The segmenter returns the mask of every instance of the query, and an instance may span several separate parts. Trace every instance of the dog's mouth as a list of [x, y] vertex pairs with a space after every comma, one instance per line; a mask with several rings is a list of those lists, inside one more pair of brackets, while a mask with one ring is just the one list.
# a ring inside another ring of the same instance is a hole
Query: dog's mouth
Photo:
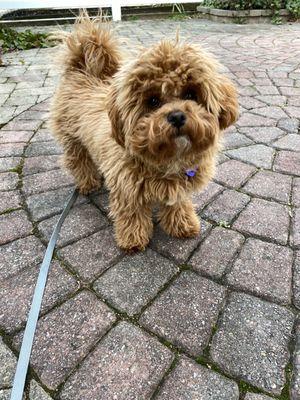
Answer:
[[177, 155], [181, 155], [187, 152], [191, 149], [192, 144], [189, 135], [181, 133], [182, 132], [177, 132], [176, 136], [174, 141], [176, 146], [176, 151]]

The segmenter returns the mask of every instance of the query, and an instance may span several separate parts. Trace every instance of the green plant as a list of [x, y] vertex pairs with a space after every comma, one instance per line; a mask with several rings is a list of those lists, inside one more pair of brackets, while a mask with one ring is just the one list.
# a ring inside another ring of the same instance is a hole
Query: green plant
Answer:
[[298, 11], [300, 16], [300, 0], [204, 0], [203, 5], [210, 7], [219, 8], [229, 10], [234, 10], [238, 11], [240, 10], [263, 9], [272, 9], [272, 22], [276, 24], [281, 24], [282, 20], [279, 14], [280, 9], [287, 7], [287, 3], [291, 3], [289, 10], [294, 16]]
[[291, 14], [294, 18], [300, 18], [300, 0], [287, 0], [286, 8]]
[[138, 20], [138, 16], [136, 15], [131, 15], [129, 16], [128, 17], [128, 21], [137, 21]]
[[[285, 7], [286, 0], [204, 0], [203, 5], [210, 7], [225, 9], [230, 10], [239, 10], [260, 9], [267, 9], [278, 10]], [[296, 1], [300, 0], [293, 0]]]
[[178, 21], [183, 20], [187, 18], [187, 15], [185, 13], [182, 13], [178, 14], [173, 14], [168, 17], [169, 19], [176, 20]]
[[34, 33], [30, 30], [26, 30], [22, 32], [19, 32], [15, 30], [10, 28], [5, 27], [0, 29], [0, 46], [2, 49], [3, 53], [15, 50], [25, 50], [33, 48], [38, 48], [43, 47], [41, 48], [49, 47], [53, 44], [51, 42], [48, 38], [48, 35], [44, 33]]

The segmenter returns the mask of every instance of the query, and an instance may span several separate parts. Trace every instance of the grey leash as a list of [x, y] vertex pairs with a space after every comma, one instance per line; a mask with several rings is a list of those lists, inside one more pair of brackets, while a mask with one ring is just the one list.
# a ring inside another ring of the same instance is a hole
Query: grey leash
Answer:
[[77, 189], [76, 188], [64, 206], [65, 207], [56, 225], [49, 241], [43, 261], [40, 270], [36, 285], [30, 310], [29, 312], [18, 361], [13, 384], [10, 400], [22, 400], [25, 383], [30, 357], [37, 323], [41, 306], [43, 295], [47, 280], [49, 269], [57, 239], [62, 225], [69, 211], [73, 205], [78, 195]]

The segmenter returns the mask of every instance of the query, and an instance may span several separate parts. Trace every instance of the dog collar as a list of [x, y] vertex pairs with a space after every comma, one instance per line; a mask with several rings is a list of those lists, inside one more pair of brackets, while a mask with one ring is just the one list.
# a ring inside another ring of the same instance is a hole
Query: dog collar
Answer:
[[191, 178], [195, 176], [197, 172], [198, 168], [193, 168], [195, 169], [189, 169], [185, 171], [185, 175], [189, 178]]

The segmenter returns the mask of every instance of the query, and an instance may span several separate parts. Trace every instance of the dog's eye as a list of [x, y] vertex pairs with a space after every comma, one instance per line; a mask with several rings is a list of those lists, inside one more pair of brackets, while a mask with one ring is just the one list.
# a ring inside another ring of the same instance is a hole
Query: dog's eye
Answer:
[[183, 98], [184, 100], [188, 100], [197, 101], [197, 94], [195, 90], [191, 89], [190, 89], [185, 92], [184, 91]]
[[161, 103], [159, 97], [155, 96], [152, 96], [148, 98], [147, 103], [151, 108], [155, 108], [159, 107], [160, 103]]

